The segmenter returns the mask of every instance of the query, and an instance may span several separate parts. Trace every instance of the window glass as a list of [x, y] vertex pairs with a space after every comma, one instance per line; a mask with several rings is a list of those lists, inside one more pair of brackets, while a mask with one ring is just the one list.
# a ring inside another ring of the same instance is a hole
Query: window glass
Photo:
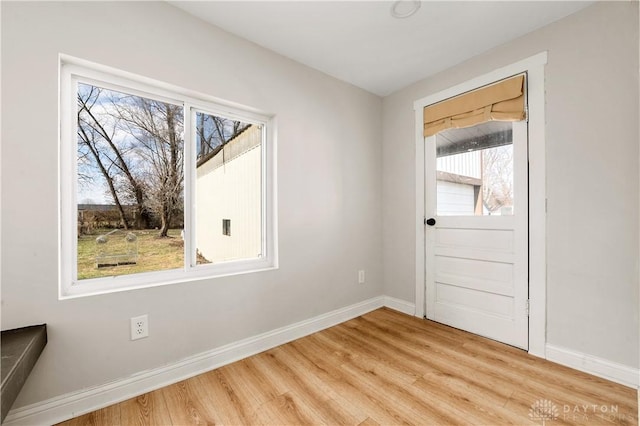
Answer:
[[184, 263], [184, 246], [181, 232], [184, 226], [184, 115], [182, 106], [78, 82], [77, 94], [77, 278], [82, 279], [182, 268]]
[[[258, 258], [262, 256], [262, 143], [263, 135], [262, 126], [248, 123], [194, 110], [197, 148], [195, 189], [195, 224], [196, 264], [215, 263], [232, 260]], [[221, 221], [224, 227], [220, 233]], [[233, 232], [231, 232], [231, 222], [233, 222]]]
[[512, 123], [492, 121], [465, 128], [448, 130], [438, 133], [436, 137], [437, 177], [437, 214], [442, 216], [451, 215], [513, 215], [514, 209], [513, 184], [513, 138]]

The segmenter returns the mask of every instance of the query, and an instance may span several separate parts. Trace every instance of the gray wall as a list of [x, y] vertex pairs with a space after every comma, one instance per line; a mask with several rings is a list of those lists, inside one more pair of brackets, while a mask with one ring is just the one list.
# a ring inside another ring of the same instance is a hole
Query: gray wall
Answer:
[[415, 297], [415, 151], [413, 101], [543, 51], [548, 50], [548, 64], [545, 71], [546, 87], [546, 183], [548, 202], [547, 231], [547, 341], [552, 344], [631, 366], [638, 367], [639, 158], [638, 101], [638, 2], [606, 2], [593, 5], [580, 12], [388, 96], [383, 103], [383, 247], [385, 295], [413, 301]]
[[[208, 25], [165, 3], [105, 3], [83, 2], [55, 3], [2, 3], [2, 329], [47, 322], [50, 341], [14, 407], [18, 407], [127, 376], [151, 368], [158, 367], [218, 346], [299, 321], [382, 294], [381, 188], [382, 184], [381, 98], [310, 69]], [[57, 202], [58, 52], [97, 62], [277, 114], [280, 270], [61, 301], [57, 299], [58, 271]], [[129, 342], [129, 317], [149, 313], [150, 338]], [[367, 284], [357, 284], [357, 269], [366, 269]]]

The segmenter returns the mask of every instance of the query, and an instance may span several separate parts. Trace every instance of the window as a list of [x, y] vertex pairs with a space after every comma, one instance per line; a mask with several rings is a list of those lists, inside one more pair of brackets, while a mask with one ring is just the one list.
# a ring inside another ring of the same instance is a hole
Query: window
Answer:
[[231, 223], [230, 219], [223, 219], [222, 222], [222, 234], [226, 236], [231, 236]]
[[[276, 268], [274, 181], [274, 123], [271, 117], [203, 95], [197, 95], [180, 88], [64, 56], [61, 60], [61, 123], [60, 148], [61, 240], [60, 297], [71, 297]], [[232, 235], [230, 218], [234, 218], [234, 231]]]
[[453, 96], [423, 107], [423, 137], [436, 136], [436, 211], [439, 216], [494, 215], [512, 216], [514, 208], [513, 135], [521, 132], [514, 132], [514, 126], [520, 128], [518, 124], [526, 118], [526, 73], [521, 73], [485, 86]]
[[514, 205], [513, 122], [490, 121], [467, 128], [444, 130], [436, 135], [437, 211], [438, 216], [451, 215], [459, 216], [474, 215], [513, 215]]

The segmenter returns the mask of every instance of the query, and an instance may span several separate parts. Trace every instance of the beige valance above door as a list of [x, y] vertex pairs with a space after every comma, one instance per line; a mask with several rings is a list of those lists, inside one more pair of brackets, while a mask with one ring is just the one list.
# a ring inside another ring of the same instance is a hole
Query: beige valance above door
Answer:
[[525, 93], [524, 85], [525, 75], [519, 75], [491, 85], [437, 103], [424, 108], [424, 137], [430, 136], [447, 129], [469, 127], [486, 121], [519, 121], [525, 118]]

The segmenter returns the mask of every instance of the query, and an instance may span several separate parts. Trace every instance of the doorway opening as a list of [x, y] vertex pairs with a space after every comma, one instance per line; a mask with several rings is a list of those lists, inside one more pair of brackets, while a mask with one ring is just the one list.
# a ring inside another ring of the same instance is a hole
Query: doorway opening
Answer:
[[[492, 195], [487, 192], [481, 193], [481, 183], [477, 180], [462, 181], [454, 174], [465, 175], [448, 171], [442, 163], [439, 174], [443, 192], [447, 184], [442, 182], [468, 184], [471, 188], [456, 187], [457, 192], [466, 192], [462, 197], [467, 205], [461, 208], [469, 209], [472, 203], [472, 212], [462, 216], [447, 215], [443, 201], [441, 215], [437, 215], [436, 190], [430, 191], [436, 211], [427, 211], [426, 171], [431, 170], [434, 188], [437, 184], [437, 166], [427, 170], [425, 163], [428, 145], [425, 136], [424, 108], [519, 74], [526, 74], [527, 111], [528, 125], [524, 123], [525, 145], [524, 153], [528, 167], [528, 201], [527, 205], [528, 221], [533, 232], [528, 235], [528, 248], [524, 250], [528, 258], [529, 280], [528, 304], [525, 297], [523, 310], [529, 312], [528, 343], [519, 347], [528, 348], [528, 353], [545, 358], [546, 340], [546, 227], [544, 81], [544, 67], [547, 61], [547, 53], [543, 52], [518, 62], [493, 71], [416, 101], [414, 105], [416, 125], [416, 180], [415, 263], [416, 267], [415, 298], [415, 316], [427, 317], [427, 297], [426, 284], [428, 274], [436, 275], [435, 268], [427, 262], [427, 219], [435, 219], [435, 231], [439, 228], [444, 232], [431, 232], [434, 240], [446, 245], [454, 241], [459, 233], [449, 222], [452, 218], [468, 220], [467, 229], [476, 226], [483, 231], [482, 224], [472, 223], [489, 219], [494, 222], [516, 221], [517, 214], [509, 214], [511, 206], [516, 213], [520, 207], [516, 188], [513, 207], [495, 197], [493, 206], [485, 205], [486, 197]], [[493, 237], [488, 238], [476, 238], [477, 242], [500, 243]], [[490, 149], [489, 145], [504, 146], [493, 140], [478, 143]], [[438, 158], [434, 139], [432, 153], [434, 165]], [[447, 151], [446, 142], [441, 142], [441, 154]], [[440, 256], [446, 260], [455, 262], [455, 256]], [[520, 131], [517, 125], [511, 129], [512, 135]], [[461, 141], [457, 149], [463, 150], [465, 144]], [[457, 271], [462, 269], [450, 265], [444, 265]], [[441, 301], [448, 294], [441, 291]], [[440, 250], [448, 250], [452, 247], [441, 247]], [[514, 167], [514, 179], [518, 172]], [[519, 161], [514, 157], [515, 165]]]

